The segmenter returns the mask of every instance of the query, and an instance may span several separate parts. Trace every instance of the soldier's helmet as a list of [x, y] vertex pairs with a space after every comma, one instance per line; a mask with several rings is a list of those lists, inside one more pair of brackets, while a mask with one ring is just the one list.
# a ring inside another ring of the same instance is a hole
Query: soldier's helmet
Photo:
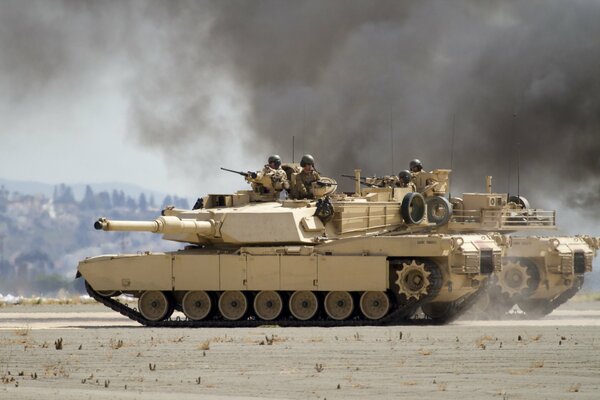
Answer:
[[412, 172], [417, 172], [422, 170], [423, 169], [421, 161], [419, 159], [415, 159], [409, 162], [409, 170]]
[[408, 185], [408, 184], [411, 180], [411, 175], [410, 171], [406, 170], [402, 170], [404, 171], [400, 171], [398, 175], [400, 181], [403, 185], [404, 186]]
[[314, 159], [312, 155], [308, 154], [307, 154], [303, 156], [300, 162], [301, 167], [303, 167], [306, 165], [310, 165], [314, 166]]
[[282, 161], [279, 155], [270, 155], [268, 159], [268, 164], [274, 163], [276, 168], [279, 168], [281, 165]]

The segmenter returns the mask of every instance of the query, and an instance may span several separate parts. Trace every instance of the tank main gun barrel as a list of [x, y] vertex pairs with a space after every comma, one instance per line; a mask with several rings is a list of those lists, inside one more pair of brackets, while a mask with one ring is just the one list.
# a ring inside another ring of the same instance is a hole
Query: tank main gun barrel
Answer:
[[190, 219], [181, 219], [175, 216], [162, 216], [152, 221], [121, 221], [109, 220], [105, 218], [98, 219], [94, 224], [94, 228], [98, 230], [111, 231], [142, 231], [155, 233], [172, 234], [198, 234], [204, 236], [212, 236], [215, 232], [215, 223], [213, 220], [201, 221]]

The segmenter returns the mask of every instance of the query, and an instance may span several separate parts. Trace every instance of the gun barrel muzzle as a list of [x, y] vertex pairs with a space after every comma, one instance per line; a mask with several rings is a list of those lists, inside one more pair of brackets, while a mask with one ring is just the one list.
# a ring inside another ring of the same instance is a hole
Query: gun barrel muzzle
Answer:
[[215, 229], [215, 223], [213, 220], [203, 221], [199, 221], [191, 219], [181, 219], [175, 216], [162, 216], [153, 221], [113, 221], [105, 218], [101, 218], [94, 223], [94, 228], [98, 230], [111, 231], [143, 231], [147, 232], [168, 234], [187, 233], [194, 233], [206, 236], [214, 235]]

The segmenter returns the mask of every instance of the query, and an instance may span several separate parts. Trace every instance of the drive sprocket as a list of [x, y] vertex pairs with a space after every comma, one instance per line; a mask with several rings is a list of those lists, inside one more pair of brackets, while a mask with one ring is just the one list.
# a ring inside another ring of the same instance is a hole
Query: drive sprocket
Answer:
[[498, 283], [502, 293], [506, 295], [510, 298], [522, 294], [528, 287], [528, 281], [531, 277], [526, 266], [522, 264], [519, 260], [509, 260], [504, 264], [502, 265], [502, 269]]
[[398, 277], [395, 283], [398, 285], [400, 294], [404, 294], [407, 299], [415, 298], [417, 301], [428, 294], [428, 288], [430, 284], [429, 278], [432, 272], [427, 271], [423, 262], [418, 264], [415, 260], [411, 260], [411, 264], [405, 263], [402, 264], [403, 268], [400, 270], [396, 270]]

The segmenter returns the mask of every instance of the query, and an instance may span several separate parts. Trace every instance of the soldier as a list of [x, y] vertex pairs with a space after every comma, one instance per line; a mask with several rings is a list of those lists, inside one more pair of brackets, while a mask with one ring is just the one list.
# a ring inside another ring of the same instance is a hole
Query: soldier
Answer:
[[268, 165], [265, 165], [262, 172], [265, 175], [270, 177], [274, 188], [277, 191], [286, 190], [290, 190], [290, 185], [287, 176], [286, 172], [281, 168], [282, 161], [279, 155], [271, 155], [268, 159]]
[[412, 181], [412, 176], [410, 171], [408, 170], [402, 170], [398, 175], [398, 182], [397, 182], [399, 187], [410, 188], [413, 192], [417, 190], [416, 189], [415, 185]]
[[290, 185], [285, 172], [281, 167], [281, 159], [279, 155], [271, 155], [268, 159], [268, 164], [264, 166], [263, 170], [257, 173], [250, 173], [246, 176], [246, 180], [251, 183], [254, 191], [260, 193], [265, 194], [274, 192], [275, 195], [279, 193], [283, 190], [290, 190]]
[[422, 163], [421, 163], [419, 159], [413, 159], [409, 164], [409, 169], [411, 173], [415, 174], [422, 171], [423, 169]]
[[293, 175], [292, 177], [291, 194], [293, 199], [303, 199], [307, 198], [310, 199], [314, 198], [314, 194], [312, 190], [312, 183], [320, 180], [321, 178], [317, 171], [314, 168], [314, 160], [313, 155], [307, 154], [302, 157], [300, 164], [302, 168], [302, 171]]

